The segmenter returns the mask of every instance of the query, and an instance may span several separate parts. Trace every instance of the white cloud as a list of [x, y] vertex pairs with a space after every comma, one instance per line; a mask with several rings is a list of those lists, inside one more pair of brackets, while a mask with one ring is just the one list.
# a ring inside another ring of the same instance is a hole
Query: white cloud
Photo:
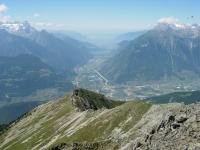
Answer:
[[170, 24], [174, 24], [179, 22], [179, 20], [173, 17], [165, 17], [167, 18], [162, 18], [158, 20], [158, 23], [165, 23]]
[[33, 16], [35, 17], [39, 17], [42, 16], [38, 13], [34, 13]]
[[7, 7], [6, 5], [2, 4], [0, 4], [0, 13], [2, 13], [6, 12], [8, 8]]
[[3, 4], [0, 4], [0, 22], [3, 22], [4, 23], [10, 20], [10, 16], [6, 16], [4, 13], [8, 10], [7, 6]]

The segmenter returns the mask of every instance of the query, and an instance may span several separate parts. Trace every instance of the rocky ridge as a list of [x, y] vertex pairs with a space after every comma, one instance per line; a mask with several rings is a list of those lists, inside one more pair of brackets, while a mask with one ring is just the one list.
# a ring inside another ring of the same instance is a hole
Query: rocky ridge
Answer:
[[4, 133], [0, 135], [0, 149], [12, 150], [13, 148], [23, 150], [29, 149], [32, 150], [36, 149], [43, 150], [49, 149], [52, 150], [72, 150], [76, 149], [101, 150], [113, 149], [130, 150], [137, 150], [150, 149], [154, 150], [163, 149], [168, 150], [175, 149], [189, 149], [196, 150], [200, 148], [200, 104], [192, 104], [188, 105], [177, 103], [154, 105], [140, 101], [134, 101], [122, 103], [115, 103], [111, 100], [107, 99], [103, 95], [82, 89], [78, 89], [62, 99], [42, 105], [30, 112], [20, 120], [12, 124]]
[[114, 101], [107, 98], [103, 95], [98, 93], [93, 92], [83, 89], [75, 89], [71, 97], [72, 105], [77, 109], [75, 110], [81, 111], [92, 110], [96, 110], [104, 108], [108, 109], [113, 108], [124, 103], [123, 101]]

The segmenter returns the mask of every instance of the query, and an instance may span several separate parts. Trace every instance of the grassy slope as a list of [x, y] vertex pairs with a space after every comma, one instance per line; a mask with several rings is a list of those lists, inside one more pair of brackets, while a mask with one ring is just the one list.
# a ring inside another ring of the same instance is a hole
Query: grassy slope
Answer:
[[[110, 109], [103, 109], [95, 111], [76, 112], [72, 106], [70, 101], [69, 95], [58, 101], [50, 102], [40, 106], [29, 113], [29, 115], [17, 123], [12, 125], [4, 134], [0, 136], [0, 149], [16, 150], [20, 150], [33, 148], [37, 149], [42, 148], [46, 149], [52, 146], [63, 142], [69, 144], [76, 142], [97, 142], [102, 141], [109, 140], [109, 136], [114, 138], [115, 129], [116, 130], [120, 128], [120, 133], [123, 134], [129, 131], [141, 118], [145, 112], [149, 109], [151, 105], [146, 103], [136, 101], [134, 102], [128, 102], [120, 106]], [[112, 144], [113, 142], [116, 147], [118, 144], [111, 140]]]

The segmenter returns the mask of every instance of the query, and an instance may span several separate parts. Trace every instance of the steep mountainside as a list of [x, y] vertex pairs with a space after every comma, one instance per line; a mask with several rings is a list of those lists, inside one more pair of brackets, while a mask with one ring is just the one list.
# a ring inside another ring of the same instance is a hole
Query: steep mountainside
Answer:
[[[38, 57], [31, 55], [17, 55], [19, 56], [13, 57], [0, 56], [0, 110], [4, 115], [0, 115], [0, 123], [7, 123], [11, 121], [25, 112], [31, 110], [35, 106], [41, 104], [37, 101], [46, 101], [61, 96], [67, 91], [71, 90], [73, 86], [70, 81], [63, 76], [58, 74], [50, 67], [41, 61]], [[24, 101], [28, 102], [32, 101], [36, 101], [38, 102], [33, 102], [29, 105], [27, 103], [23, 103]], [[11, 106], [14, 110], [9, 109]], [[20, 109], [16, 111], [15, 109]], [[14, 105], [16, 108], [14, 109]], [[27, 106], [31, 106], [29, 107], [25, 107]], [[27, 108], [25, 109], [23, 107]], [[2, 112], [7, 112], [5, 113]]]
[[35, 56], [39, 56], [41, 58], [46, 56], [48, 52], [45, 48], [38, 44], [30, 40], [23, 37], [19, 36], [9, 33], [5, 30], [0, 29], [0, 56], [16, 56], [22, 54], [34, 54]]
[[70, 89], [72, 87], [70, 82], [60, 75], [56, 74], [55, 71], [36, 57], [31, 55], [18, 55], [20, 56], [12, 57], [0, 57], [0, 71], [1, 69], [0, 76], [0, 101], [8, 101], [12, 100], [12, 98], [16, 97], [20, 97], [27, 96], [38, 90], [48, 88], [56, 88], [60, 87], [61, 89], [66, 90]]
[[49, 65], [60, 71], [71, 71], [75, 67], [86, 62], [91, 56], [90, 49], [87, 44], [78, 41], [70, 38], [63, 40], [56, 37], [52, 34], [44, 30], [42, 31], [38, 31], [30, 26], [28, 22], [21, 23], [19, 22], [10, 22], [8, 23], [0, 24], [0, 37], [0, 56], [16, 56], [20, 54], [31, 54], [39, 57], [43, 61]]
[[200, 121], [199, 104], [195, 104], [187, 105], [175, 103], [171, 104], [153, 105], [140, 101], [124, 102], [110, 100], [95, 93], [83, 89], [79, 89], [68, 95], [62, 99], [44, 104], [36, 108], [27, 114], [21, 119], [10, 125], [0, 136], [0, 148], [9, 150], [38, 149], [42, 150], [47, 149], [58, 150], [63, 149], [94, 149], [98, 150], [113, 149], [164, 149], [168, 150], [175, 149], [196, 149], [200, 148], [199, 126]]
[[200, 61], [200, 27], [197, 25], [180, 27], [176, 25], [170, 24], [159, 24], [153, 29], [149, 31], [132, 41], [124, 43], [120, 52], [103, 64], [101, 71], [104, 75], [114, 82], [123, 83], [129, 81], [143, 81], [160, 80], [166, 78], [174, 77], [182, 80], [191, 77], [192, 75], [199, 76], [200, 72], [200, 67], [199, 69]]
[[52, 34], [44, 30], [43, 30], [39, 32], [35, 32], [32, 34], [27, 36], [27, 37], [43, 47], [48, 50], [49, 55], [46, 60], [50, 65], [56, 68], [63, 70], [71, 69], [77, 66], [86, 62], [91, 56], [89, 48], [86, 47], [83, 43], [78, 41], [71, 38], [69, 38], [61, 39], [56, 37]]

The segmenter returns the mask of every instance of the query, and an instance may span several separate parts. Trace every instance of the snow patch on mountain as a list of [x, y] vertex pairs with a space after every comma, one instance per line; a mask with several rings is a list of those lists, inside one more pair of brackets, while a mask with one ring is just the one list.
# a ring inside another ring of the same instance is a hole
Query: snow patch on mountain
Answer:
[[34, 31], [36, 31], [36, 29], [31, 26], [27, 21], [23, 21], [25, 22], [0, 22], [0, 29], [3, 29], [11, 33], [30, 33]]
[[162, 18], [158, 20], [158, 24], [157, 24], [156, 28], [167, 29], [165, 28], [170, 28], [178, 30], [187, 30], [185, 29], [189, 30], [187, 29], [192, 30], [198, 30], [199, 32], [200, 28], [200, 25], [198, 24], [187, 24], [179, 22], [179, 20], [173, 17], [169, 17], [165, 18]]

